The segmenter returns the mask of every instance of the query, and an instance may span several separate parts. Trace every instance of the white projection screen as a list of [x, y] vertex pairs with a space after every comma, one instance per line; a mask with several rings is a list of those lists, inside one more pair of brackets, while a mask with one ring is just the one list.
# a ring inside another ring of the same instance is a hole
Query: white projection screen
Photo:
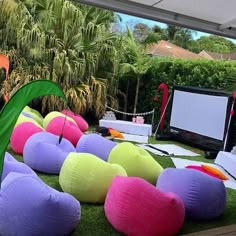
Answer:
[[208, 95], [175, 90], [173, 96], [174, 96], [173, 101], [171, 115], [170, 126], [189, 131], [202, 135], [220, 140], [223, 140], [224, 136], [226, 115], [227, 111], [228, 97]]
[[169, 121], [169, 129], [170, 137], [178, 141], [182, 141], [199, 147], [205, 150], [206, 149], [219, 151], [225, 149], [227, 144], [228, 148], [231, 141], [228, 138], [228, 133], [227, 131], [228, 127], [236, 127], [236, 125], [231, 125], [232, 121], [229, 125], [230, 112], [233, 100], [232, 95], [228, 93], [218, 90], [203, 89], [198, 87], [178, 86], [174, 86], [172, 91], [171, 106]]

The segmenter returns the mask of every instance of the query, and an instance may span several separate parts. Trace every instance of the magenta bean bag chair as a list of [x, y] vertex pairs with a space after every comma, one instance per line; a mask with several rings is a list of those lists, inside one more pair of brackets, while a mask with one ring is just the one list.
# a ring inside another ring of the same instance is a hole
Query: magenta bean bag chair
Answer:
[[17, 235], [18, 236], [62, 236], [69, 235], [78, 224], [80, 221], [80, 203], [72, 196], [66, 193], [60, 192], [50, 187], [37, 177], [28, 174], [16, 173], [12, 172], [7, 175], [7, 177], [3, 180], [0, 192], [0, 235], [9, 236]]
[[76, 147], [77, 152], [82, 153], [89, 153], [94, 155], [104, 160], [105, 161], [107, 161], [110, 153], [113, 148], [118, 144], [114, 142], [105, 138], [100, 135], [93, 133], [95, 134], [86, 134], [82, 135]]
[[46, 131], [54, 134], [60, 136], [62, 133], [63, 131], [63, 138], [67, 139], [68, 140], [75, 146], [76, 146], [80, 138], [83, 134], [83, 133], [77, 125], [70, 121], [65, 119], [64, 117], [54, 117], [49, 123], [46, 129]]
[[4, 164], [3, 169], [2, 176], [1, 180], [3, 181], [8, 174], [12, 172], [28, 174], [30, 174], [34, 176], [37, 176], [35, 172], [29, 167], [25, 164], [16, 160], [16, 159], [7, 152], [5, 154], [4, 160]]
[[113, 178], [113, 181], [107, 194], [104, 206], [105, 214], [108, 220], [116, 230], [130, 236], [173, 236], [180, 230], [183, 224], [185, 214], [184, 205], [181, 199], [173, 193], [165, 193], [160, 191], [143, 179], [136, 177], [126, 177], [118, 176]]
[[73, 112], [69, 110], [65, 110], [67, 109], [64, 110], [60, 112], [70, 117], [74, 120], [75, 120], [76, 123], [82, 132], [84, 132], [88, 130], [89, 126], [88, 124], [82, 116], [78, 114], [76, 114]]
[[166, 168], [161, 174], [158, 179], [157, 184], [157, 188], [162, 191], [168, 192], [172, 192], [178, 195], [183, 201], [185, 205], [186, 213], [186, 218], [196, 220], [211, 220], [218, 217], [223, 213], [226, 206], [226, 189], [224, 185], [223, 181], [216, 178], [210, 176], [197, 170], [191, 169], [184, 169]]
[[15, 153], [22, 155], [24, 147], [26, 142], [33, 134], [44, 131], [43, 129], [31, 122], [25, 122], [21, 123], [14, 128], [10, 139], [10, 143], [12, 148]]
[[25, 164], [26, 164], [33, 169], [44, 173], [55, 174], [59, 174], [62, 165], [64, 161], [70, 152], [76, 152], [75, 148], [68, 140], [63, 138], [59, 145], [59, 136], [52, 134], [48, 132], [41, 132], [33, 135], [28, 139], [25, 145], [23, 152], [23, 157]]

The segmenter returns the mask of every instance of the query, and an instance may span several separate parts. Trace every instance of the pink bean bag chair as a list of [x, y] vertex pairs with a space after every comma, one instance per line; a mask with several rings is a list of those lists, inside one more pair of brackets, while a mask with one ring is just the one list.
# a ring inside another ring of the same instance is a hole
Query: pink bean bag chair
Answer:
[[68, 140], [75, 146], [76, 146], [80, 138], [83, 134], [83, 133], [77, 125], [70, 121], [65, 119], [64, 117], [54, 117], [49, 123], [46, 129], [46, 131], [54, 134], [60, 136], [62, 133], [63, 131], [63, 138], [67, 139]]
[[181, 228], [184, 221], [185, 211], [183, 202], [178, 196], [172, 193], [165, 193], [160, 191], [143, 179], [136, 177], [129, 177], [115, 176], [107, 194], [104, 206], [105, 214], [108, 220], [116, 230], [130, 236], [174, 236]]
[[60, 112], [75, 120], [76, 123], [82, 132], [86, 132], [84, 131], [88, 130], [89, 126], [88, 124], [82, 116], [78, 114], [76, 114], [73, 112], [69, 110], [66, 110], [66, 109]]
[[44, 131], [43, 129], [31, 122], [23, 122], [15, 127], [13, 131], [10, 139], [10, 143], [12, 148], [14, 152], [21, 155], [23, 152], [24, 147], [26, 142], [33, 134]]

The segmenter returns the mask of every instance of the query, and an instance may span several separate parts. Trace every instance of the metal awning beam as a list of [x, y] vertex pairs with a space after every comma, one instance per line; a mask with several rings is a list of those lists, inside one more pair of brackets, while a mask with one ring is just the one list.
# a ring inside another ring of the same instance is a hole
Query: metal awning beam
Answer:
[[236, 22], [236, 17], [228, 21], [223, 24], [220, 25], [219, 29], [222, 30], [232, 27], [232, 24], [233, 26]]
[[74, 0], [74, 1], [98, 7], [103, 8], [117, 12], [135, 16], [155, 21], [176, 25], [187, 28], [208, 33], [236, 39], [236, 28], [232, 27], [228, 28], [226, 24], [220, 24], [195, 18], [169, 11], [160, 9], [156, 7], [149, 6], [134, 2], [126, 0]]

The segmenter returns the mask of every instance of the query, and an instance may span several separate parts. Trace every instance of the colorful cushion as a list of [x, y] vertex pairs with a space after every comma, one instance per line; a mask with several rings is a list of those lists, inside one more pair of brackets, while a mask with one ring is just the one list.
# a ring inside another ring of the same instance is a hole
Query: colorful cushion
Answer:
[[111, 150], [118, 144], [105, 138], [100, 135], [93, 133], [95, 134], [86, 134], [82, 135], [80, 139], [77, 144], [76, 148], [77, 152], [84, 153], [89, 153], [94, 155], [104, 160], [106, 162], [111, 151]]
[[81, 153], [70, 153], [67, 157], [61, 169], [59, 177], [59, 182], [61, 187], [64, 191], [69, 193], [75, 197], [79, 200], [84, 202], [97, 203], [103, 203], [105, 199], [108, 189], [112, 180], [114, 176], [119, 175], [126, 176], [126, 172], [121, 166], [114, 164], [110, 164], [91, 154]]
[[223, 174], [225, 173], [223, 173], [219, 170], [218, 169], [213, 167], [214, 166], [210, 166], [208, 165], [204, 164], [203, 163], [202, 168], [209, 173], [211, 173], [219, 178], [219, 179], [224, 180], [228, 180], [228, 177]]
[[153, 184], [155, 184], [158, 177], [163, 170], [163, 169], [160, 164], [156, 161], [154, 159], [146, 150], [133, 144], [129, 142], [124, 142], [117, 144], [111, 151], [108, 160], [109, 163], [113, 163], [121, 165], [126, 171], [128, 176], [133, 176], [140, 177], [144, 179]]
[[183, 201], [185, 205], [186, 213], [186, 217], [190, 219], [201, 220], [210, 220], [216, 218], [221, 215], [224, 211], [226, 204], [226, 190], [224, 185], [222, 181], [196, 170], [190, 169], [182, 169], [166, 168], [159, 177], [157, 183], [157, 188], [162, 191], [168, 192], [172, 192], [178, 195]]
[[77, 114], [69, 110], [66, 109], [60, 112], [62, 113], [73, 119], [76, 123], [82, 132], [84, 132], [88, 130], [89, 126], [85, 119], [79, 114]]
[[189, 165], [184, 168], [193, 169], [194, 169], [202, 172], [210, 176], [217, 178], [221, 180], [225, 180], [229, 179], [222, 173], [220, 176], [220, 174], [216, 174], [216, 172], [207, 170], [207, 166], [205, 169], [202, 164], [201, 166], [195, 165]]
[[143, 179], [135, 177], [124, 177], [118, 176], [113, 179], [107, 195], [104, 206], [105, 214], [108, 220], [116, 230], [130, 236], [155, 236], [159, 235], [164, 236], [174, 236], [181, 228], [184, 221], [184, 205], [181, 199], [173, 193], [165, 193], [160, 191]]
[[7, 152], [5, 153], [4, 162], [2, 176], [1, 181], [3, 181], [8, 174], [12, 172], [28, 174], [35, 176], [37, 176], [35, 172], [29, 167], [25, 164], [16, 160], [15, 158], [8, 153]]
[[30, 122], [41, 128], [42, 128], [40, 124], [36, 121], [34, 120], [32, 116], [27, 116], [23, 113], [21, 113], [18, 118], [16, 122], [15, 127], [16, 127], [20, 124], [24, 122]]
[[71, 152], [76, 152], [76, 150], [72, 144], [67, 140], [63, 138], [59, 144], [59, 137], [53, 134], [46, 132], [41, 132], [33, 135], [28, 139], [25, 145], [23, 152], [23, 158], [25, 163], [31, 168], [44, 173], [59, 174], [62, 165], [67, 156]]
[[0, 192], [0, 235], [13, 235], [26, 236], [39, 235], [62, 236], [70, 234], [80, 221], [80, 203], [75, 198], [68, 194], [59, 192], [48, 186], [42, 181], [38, 177], [26, 174], [21, 174], [12, 172], [7, 175], [7, 177], [3, 180]]
[[107, 129], [109, 130], [109, 132], [111, 135], [112, 136], [116, 138], [124, 139], [124, 135], [118, 131], [111, 128]]
[[28, 106], [26, 106], [23, 110], [22, 114], [23, 113], [25, 114], [26, 112], [26, 116], [28, 114], [32, 116], [32, 117], [36, 122], [42, 126], [43, 124], [43, 118], [41, 114], [36, 110], [32, 108], [31, 108]]
[[61, 117], [65, 118], [65, 116], [67, 121], [68, 120], [74, 123], [75, 124], [77, 123], [71, 118], [67, 116], [67, 118], [65, 115], [60, 112], [56, 111], [53, 111], [49, 113], [44, 117], [43, 122], [43, 128], [46, 129], [47, 129], [47, 127], [50, 121], [55, 118], [57, 117]]
[[83, 134], [81, 130], [79, 128], [75, 123], [68, 120], [63, 117], [55, 117], [57, 118], [53, 118], [49, 123], [46, 130], [47, 131], [54, 134], [60, 136], [62, 133], [64, 138], [68, 140], [75, 146], [76, 146], [80, 138]]
[[23, 150], [26, 142], [33, 134], [44, 131], [43, 128], [40, 127], [31, 122], [24, 122], [18, 125], [14, 128], [10, 139], [10, 143], [12, 148], [14, 152], [21, 155], [23, 154]]

